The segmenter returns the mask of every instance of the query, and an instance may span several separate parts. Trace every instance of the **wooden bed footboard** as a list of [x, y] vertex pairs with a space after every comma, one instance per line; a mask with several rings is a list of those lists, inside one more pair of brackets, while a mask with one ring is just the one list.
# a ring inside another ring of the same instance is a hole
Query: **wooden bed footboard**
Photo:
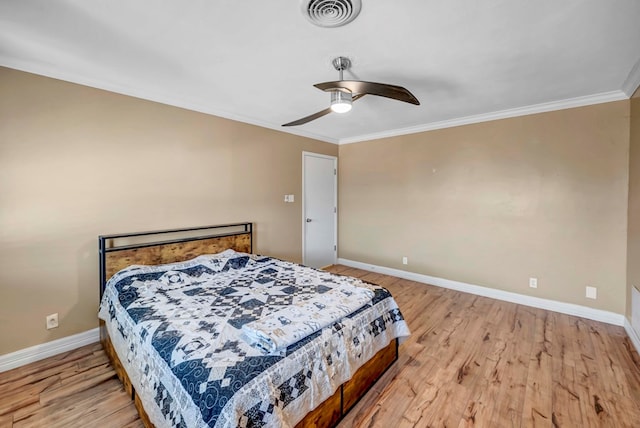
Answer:
[[357, 403], [371, 388], [376, 382], [393, 364], [398, 358], [398, 339], [394, 339], [386, 347], [381, 350], [358, 370], [351, 379], [340, 386], [334, 395], [326, 400], [315, 409], [308, 414], [305, 418], [296, 425], [296, 428], [327, 427], [334, 427]]
[[[391, 367], [398, 357], [398, 339], [395, 339], [379, 352], [359, 369], [351, 379], [340, 386], [335, 393], [307, 415], [304, 419], [297, 424], [295, 428], [328, 427], [334, 427], [369, 390], [374, 383]], [[131, 397], [146, 428], [154, 428], [128, 376], [121, 363], [108, 335], [105, 331], [102, 341], [103, 346], [113, 366], [127, 393]]]

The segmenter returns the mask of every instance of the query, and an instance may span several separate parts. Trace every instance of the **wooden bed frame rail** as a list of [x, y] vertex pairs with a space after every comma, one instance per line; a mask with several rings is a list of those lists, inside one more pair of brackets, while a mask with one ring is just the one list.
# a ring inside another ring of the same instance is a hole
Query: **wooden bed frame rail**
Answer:
[[[101, 298], [108, 279], [121, 269], [131, 265], [153, 265], [185, 261], [204, 254], [213, 254], [228, 249], [249, 253], [253, 253], [253, 232], [252, 223], [233, 223], [235, 224], [220, 225], [135, 233], [99, 236], [99, 259], [100, 293]], [[359, 369], [351, 379], [340, 386], [334, 394], [312, 411], [300, 422], [297, 427], [334, 427], [398, 358], [398, 341], [396, 338]], [[104, 321], [100, 320], [100, 335], [102, 344], [117, 374], [134, 403], [145, 426], [149, 428], [153, 426], [118, 356], [108, 335]]]
[[[357, 370], [354, 376], [338, 388], [334, 394], [305, 416], [305, 418], [297, 424], [295, 428], [328, 427], [335, 427], [342, 419], [369, 390], [376, 382], [393, 364], [398, 358], [398, 342], [396, 338], [387, 346], [381, 350], [370, 360]], [[109, 337], [105, 336], [102, 342], [104, 348], [111, 361], [113, 366], [127, 393], [131, 398], [146, 428], [154, 428], [141, 402], [138, 397], [132, 384], [117, 355]]]

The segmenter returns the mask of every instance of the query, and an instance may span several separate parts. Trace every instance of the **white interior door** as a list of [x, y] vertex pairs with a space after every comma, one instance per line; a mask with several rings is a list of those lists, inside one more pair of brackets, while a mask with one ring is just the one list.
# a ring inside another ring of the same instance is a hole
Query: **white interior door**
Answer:
[[337, 252], [337, 157], [303, 152], [303, 264], [317, 268], [335, 264]]

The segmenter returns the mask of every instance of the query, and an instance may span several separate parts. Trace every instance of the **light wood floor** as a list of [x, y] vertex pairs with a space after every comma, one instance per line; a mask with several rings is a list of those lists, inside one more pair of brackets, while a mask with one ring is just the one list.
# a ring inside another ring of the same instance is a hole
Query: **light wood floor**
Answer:
[[400, 359], [348, 415], [339, 426], [434, 427], [640, 427], [640, 359], [623, 328], [575, 317], [481, 297], [336, 265], [331, 271], [358, 277], [385, 286], [392, 292], [412, 330], [412, 335], [400, 348]]
[[[640, 359], [622, 328], [584, 319], [485, 298], [341, 266], [333, 266], [330, 271], [359, 277], [385, 286], [393, 293], [413, 333], [400, 348], [400, 359], [341, 422], [340, 427], [528, 427], [640, 427]], [[142, 427], [135, 409], [121, 387], [100, 346], [96, 344], [0, 374], [0, 427]]]

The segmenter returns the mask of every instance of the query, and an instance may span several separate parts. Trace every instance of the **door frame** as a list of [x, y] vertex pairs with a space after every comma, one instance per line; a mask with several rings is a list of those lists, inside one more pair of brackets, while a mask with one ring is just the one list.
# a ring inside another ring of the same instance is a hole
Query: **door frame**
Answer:
[[302, 263], [306, 264], [306, 227], [305, 192], [306, 188], [305, 177], [305, 157], [310, 156], [333, 160], [334, 164], [334, 178], [333, 183], [334, 203], [334, 240], [333, 264], [337, 263], [338, 245], [338, 215], [337, 211], [338, 201], [337, 173], [338, 169], [338, 160], [337, 156], [326, 155], [307, 151], [303, 151], [302, 154]]

